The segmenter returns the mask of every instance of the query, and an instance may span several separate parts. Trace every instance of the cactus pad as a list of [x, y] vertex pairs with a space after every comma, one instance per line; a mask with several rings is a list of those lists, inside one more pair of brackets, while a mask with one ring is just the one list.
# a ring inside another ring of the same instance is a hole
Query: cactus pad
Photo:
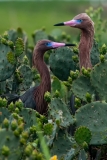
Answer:
[[67, 80], [69, 75], [70, 75], [70, 70], [71, 70], [75, 71], [77, 67], [75, 62], [72, 60], [72, 56], [74, 56], [75, 55], [71, 49], [67, 47], [65, 48], [66, 47], [63, 47], [59, 48], [53, 51], [52, 52], [50, 56], [49, 61], [50, 68], [54, 75], [60, 79], [61, 80]]
[[98, 101], [97, 102], [93, 102], [89, 104], [87, 104], [81, 107], [77, 110], [75, 115], [76, 121], [76, 123], [77, 127], [84, 126], [86, 126], [91, 132], [92, 133], [92, 137], [90, 143], [92, 145], [98, 145], [107, 144], [107, 117], [106, 119], [107, 111], [107, 103], [102, 103]]
[[27, 65], [21, 65], [18, 69], [19, 73], [20, 71], [21, 76], [23, 79], [22, 83], [20, 83], [19, 88], [19, 89], [23, 91], [29, 89], [32, 83], [33, 76], [32, 73], [31, 68]]
[[83, 144], [85, 141], [88, 145], [91, 140], [91, 136], [92, 138], [91, 132], [88, 128], [84, 126], [81, 126], [78, 128], [77, 129], [75, 132], [74, 137], [76, 141], [79, 145], [83, 145]]
[[63, 159], [67, 160], [72, 159], [75, 154], [75, 149], [72, 148], [73, 144], [71, 140], [70, 142], [70, 140], [67, 136], [64, 130], [60, 129], [56, 137], [55, 138], [53, 145], [53, 147], [51, 149], [51, 154], [54, 155], [56, 154], [57, 155], [59, 160]]
[[98, 46], [98, 44], [94, 39], [93, 46], [91, 52], [91, 61], [93, 66], [98, 63], [99, 63], [100, 59], [99, 58], [100, 54]]
[[33, 38], [35, 45], [37, 42], [38, 41], [44, 39], [48, 39], [48, 37], [46, 33], [42, 30], [38, 30], [34, 32], [36, 33], [33, 34]]
[[13, 51], [11, 49], [8, 45], [5, 45], [1, 43], [0, 44], [0, 81], [3, 81], [11, 77], [11, 76], [15, 70], [15, 65], [11, 64], [8, 60], [8, 53]]
[[91, 82], [92, 84], [95, 88], [99, 95], [101, 100], [106, 100], [107, 102], [107, 88], [106, 90], [107, 86], [107, 61], [105, 61], [105, 62], [97, 64], [93, 69], [91, 73]]
[[87, 101], [86, 94], [89, 93], [92, 95], [93, 93], [94, 95], [94, 89], [91, 85], [90, 80], [91, 79], [82, 75], [81, 76], [77, 78], [77, 79], [73, 81], [72, 86], [72, 88], [71, 89], [75, 96], [76, 96], [81, 99], [85, 101]]
[[72, 116], [69, 111], [68, 106], [59, 98], [53, 98], [51, 101], [50, 105], [49, 106], [49, 112], [50, 118], [52, 118], [55, 122], [56, 120], [56, 124], [58, 122], [59, 125], [64, 127], [71, 126], [69, 125], [73, 124], [74, 121]]

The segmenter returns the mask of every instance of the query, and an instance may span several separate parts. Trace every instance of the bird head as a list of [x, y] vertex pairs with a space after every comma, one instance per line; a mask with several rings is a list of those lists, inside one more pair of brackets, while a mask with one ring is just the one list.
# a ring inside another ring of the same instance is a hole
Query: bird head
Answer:
[[89, 16], [85, 13], [82, 13], [78, 15], [73, 18], [72, 20], [63, 22], [61, 23], [56, 24], [53, 26], [68, 26], [76, 28], [85, 29], [85, 30], [90, 27], [94, 27], [94, 23]]
[[37, 43], [35, 48], [37, 49], [35, 50], [39, 50], [43, 51], [43, 52], [48, 50], [57, 48], [67, 46], [75, 46], [75, 44], [69, 44], [63, 43], [55, 42], [48, 40], [39, 40], [41, 41], [37, 41], [39, 42]]

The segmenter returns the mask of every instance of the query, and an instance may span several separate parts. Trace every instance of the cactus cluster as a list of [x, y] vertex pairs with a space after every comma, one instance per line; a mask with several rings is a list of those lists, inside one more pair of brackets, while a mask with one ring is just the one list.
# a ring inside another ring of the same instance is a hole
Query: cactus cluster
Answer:
[[[106, 89], [107, 83], [106, 81], [107, 77], [107, 48], [104, 44], [99, 50], [99, 44], [94, 40], [91, 52], [91, 60], [93, 68], [89, 69], [82, 68], [80, 73], [78, 62], [79, 62], [78, 47], [68, 48], [60, 48], [53, 51], [49, 51], [45, 54], [44, 59], [50, 69], [51, 81], [51, 93], [47, 92], [45, 93], [44, 98], [48, 104], [48, 115], [47, 117], [40, 114], [34, 110], [29, 108], [24, 108], [24, 105], [21, 100], [9, 103], [9, 95], [11, 99], [15, 97], [16, 98], [23, 94], [27, 89], [40, 83], [40, 76], [37, 71], [32, 65], [32, 55], [34, 46], [29, 46], [27, 35], [21, 28], [15, 29], [17, 30], [12, 29], [4, 33], [0, 38], [0, 97], [0, 158], [3, 159], [14, 160], [12, 159], [21, 160], [48, 160], [46, 159], [55, 160], [70, 160], [81, 159], [86, 160], [90, 157], [97, 160], [99, 155], [101, 160], [107, 147], [107, 124], [106, 120], [107, 108], [107, 93]], [[48, 36], [44, 28], [36, 31], [32, 34], [34, 45], [41, 39], [47, 39], [62, 42], [71, 42], [71, 37], [61, 30], [57, 29], [53, 30]], [[93, 149], [90, 153], [90, 149], [93, 145], [101, 151], [102, 153], [97, 152], [96, 157], [91, 157], [94, 153]], [[70, 112], [72, 107], [74, 107], [75, 111], [74, 113]], [[105, 146], [105, 150], [101, 149]]]

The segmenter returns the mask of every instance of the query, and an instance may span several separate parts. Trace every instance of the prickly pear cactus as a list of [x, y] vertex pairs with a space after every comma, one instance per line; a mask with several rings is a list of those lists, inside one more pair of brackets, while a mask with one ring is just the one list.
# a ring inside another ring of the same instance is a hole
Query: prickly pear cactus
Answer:
[[91, 82], [95, 89], [98, 93], [100, 98], [100, 100], [104, 100], [107, 101], [107, 89], [106, 91], [107, 85], [107, 80], [106, 82], [107, 76], [107, 61], [104, 61], [104, 62], [97, 64], [93, 69], [90, 76], [91, 76]]
[[65, 131], [63, 129], [59, 129], [59, 130], [54, 140], [53, 145], [51, 149], [51, 155], [55, 155], [55, 154], [57, 155], [59, 160], [64, 159], [64, 160], [68, 160], [73, 158], [75, 154], [75, 149], [73, 147], [73, 141], [70, 141], [70, 140], [67, 136]]
[[48, 39], [48, 35], [44, 32], [46, 31], [40, 30], [38, 30], [34, 32], [32, 36], [33, 38], [34, 44], [38, 43], [36, 42], [43, 39]]
[[24, 44], [22, 39], [21, 38], [17, 38], [15, 42], [15, 56], [18, 57], [24, 52]]
[[12, 53], [14, 57], [14, 51], [10, 48], [11, 47], [6, 44], [3, 44], [1, 41], [0, 46], [0, 58], [1, 56], [0, 61], [0, 82], [5, 80], [11, 77], [11, 76], [14, 72], [16, 67], [15, 63], [8, 62], [10, 61], [8, 60], [10, 56], [9, 57], [8, 53]]
[[75, 132], [74, 137], [77, 143], [82, 146], [85, 141], [88, 145], [90, 143], [92, 135], [91, 136], [91, 132], [87, 127], [83, 126], [81, 126], [78, 128], [77, 129]]
[[81, 126], [84, 126], [88, 128], [91, 132], [92, 136], [90, 143], [92, 145], [98, 145], [107, 144], [107, 120], [106, 116], [107, 112], [107, 103], [102, 103], [104, 102], [95, 101], [97, 102], [93, 102], [85, 105], [81, 107], [77, 110], [75, 114], [76, 122], [76, 126], [77, 128]]
[[30, 67], [32, 67], [32, 60], [33, 50], [29, 48], [28, 50], [27, 48], [26, 55], [29, 61]]
[[24, 42], [25, 47], [26, 46], [28, 42], [27, 36], [25, 32], [22, 32], [24, 31], [20, 28], [17, 28], [17, 30], [13, 29], [7, 31], [8, 37], [9, 40], [14, 42], [14, 44], [17, 39], [18, 38], [22, 38]]
[[57, 77], [53, 76], [52, 87], [51, 95], [54, 97], [59, 97], [63, 99], [64, 100], [68, 99], [67, 98], [67, 88], [62, 81], [60, 81]]
[[20, 144], [19, 137], [15, 136], [13, 132], [14, 131], [3, 129], [1, 129], [0, 132], [0, 158], [4, 159], [7, 158], [8, 158], [8, 160], [14, 159], [18, 160], [20, 158], [21, 152], [21, 148]]
[[[0, 125], [2, 123], [5, 118], [7, 118], [8, 119], [11, 113], [10, 113], [8, 109], [3, 107], [0, 105]], [[0, 100], [1, 102], [1, 97]]]
[[87, 96], [86, 98], [87, 93], [92, 94], [90, 95], [94, 94], [95, 89], [93, 88], [90, 82], [90, 78], [88, 77], [86, 77], [82, 75], [80, 76], [75, 80], [73, 81], [71, 89], [75, 96], [76, 96], [81, 99], [85, 101], [87, 101]]
[[37, 124], [36, 115], [36, 111], [35, 111], [31, 109], [27, 108], [25, 109], [26, 108], [22, 109], [20, 113], [18, 114], [24, 118], [25, 126], [25, 128], [29, 128], [29, 127]]
[[75, 62], [72, 59], [72, 58], [75, 54], [74, 53], [71, 49], [67, 47], [65, 48], [66, 47], [62, 47], [60, 48], [59, 48], [53, 51], [52, 52], [50, 56], [49, 61], [50, 68], [54, 75], [60, 79], [61, 80], [67, 80], [70, 73], [70, 69], [71, 70], [75, 71], [77, 67]]
[[20, 71], [20, 75], [22, 78], [22, 83], [19, 84], [19, 89], [23, 91], [28, 89], [28, 87], [29, 89], [32, 84], [33, 78], [33, 77], [31, 68], [27, 65], [21, 65], [18, 69], [19, 73]]
[[93, 66], [98, 63], [100, 62], [100, 60], [99, 55], [100, 57], [99, 47], [97, 42], [94, 38], [93, 46], [91, 52], [91, 61]]
[[80, 150], [78, 158], [78, 160], [87, 160], [88, 159], [88, 155], [83, 148], [82, 150]]
[[72, 115], [71, 115], [67, 105], [59, 98], [53, 98], [51, 101], [50, 105], [49, 103], [49, 114], [50, 120], [51, 118], [54, 122], [55, 120], [57, 124], [61, 126], [65, 127], [69, 126], [74, 123], [74, 121]]

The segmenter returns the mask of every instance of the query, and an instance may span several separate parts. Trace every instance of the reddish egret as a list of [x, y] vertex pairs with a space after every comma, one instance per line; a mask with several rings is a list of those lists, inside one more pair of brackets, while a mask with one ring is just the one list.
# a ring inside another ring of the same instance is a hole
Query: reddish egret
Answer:
[[92, 47], [94, 35], [94, 24], [90, 17], [85, 13], [82, 13], [78, 15], [73, 18], [72, 20], [56, 24], [53, 26], [60, 26], [64, 25], [76, 28], [79, 28], [81, 30], [81, 34], [79, 46], [79, 58], [80, 64], [80, 68], [81, 70], [82, 66], [87, 69], [88, 68], [92, 68], [92, 66], [90, 58], [90, 52]]
[[[67, 44], [63, 43], [53, 42], [49, 40], [40, 40], [36, 45], [34, 49], [33, 56], [33, 64], [36, 69], [37, 67], [38, 72], [40, 73], [41, 81], [40, 85], [39, 86], [35, 86], [29, 89], [21, 96], [20, 97], [16, 95], [11, 95], [9, 102], [14, 101], [14, 102], [20, 98], [24, 104], [25, 107], [27, 108], [31, 108], [36, 110], [41, 114], [45, 114], [47, 111], [48, 105], [46, 101], [44, 99], [44, 95], [46, 91], [51, 91], [51, 81], [49, 71], [44, 61], [44, 53], [48, 50], [57, 48], [67, 46], [76, 46], [73, 44]], [[29, 76], [28, 78], [30, 78]]]

